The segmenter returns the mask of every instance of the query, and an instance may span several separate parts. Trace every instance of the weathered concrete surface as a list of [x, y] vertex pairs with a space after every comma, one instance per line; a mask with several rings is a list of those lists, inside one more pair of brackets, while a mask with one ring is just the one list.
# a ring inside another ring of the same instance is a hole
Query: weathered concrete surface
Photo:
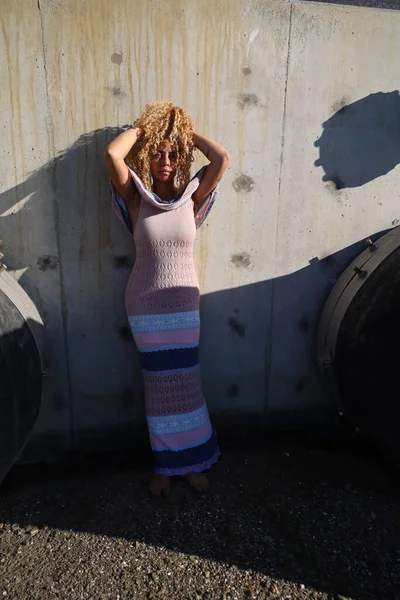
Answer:
[[255, 8], [250, 4], [242, 6], [243, 12], [237, 10], [235, 20], [237, 29], [232, 42], [241, 52], [229, 65], [222, 108], [226, 115], [226, 121], [220, 134], [213, 134], [234, 151], [232, 164], [223, 182], [219, 199], [214, 209], [214, 213], [199, 235], [198, 258], [200, 281], [203, 289], [201, 350], [203, 375], [207, 397], [213, 398], [214, 406], [218, 412], [246, 412], [263, 414], [265, 408], [273, 290], [269, 283], [274, 275], [274, 260], [278, 203], [279, 169], [281, 150], [282, 125], [288, 44], [290, 5], [286, 3], [258, 3]]
[[46, 325], [48, 353], [48, 370], [57, 373], [52, 379], [52, 392], [44, 398], [40, 418], [37, 429], [38, 433], [56, 434], [58, 447], [69, 447], [71, 426], [70, 415], [70, 399], [68, 381], [68, 355], [65, 349], [63, 308], [65, 291], [61, 284], [60, 269], [59, 226], [57, 198], [52, 187], [52, 176], [45, 167], [53, 154], [51, 139], [54, 125], [47, 107], [48, 97], [45, 70], [45, 56], [43, 52], [41, 19], [36, 2], [25, 1], [17, 6], [14, 2], [3, 2], [0, 11], [0, 55], [4, 57], [0, 69], [1, 107], [0, 115], [2, 142], [0, 149], [0, 238], [3, 242], [4, 261], [26, 290], [37, 306]]
[[270, 410], [299, 405], [299, 396], [316, 403], [324, 399], [313, 364], [315, 331], [323, 301], [337, 276], [356, 254], [353, 244], [395, 224], [399, 213], [397, 198], [400, 172], [394, 168], [400, 161], [400, 99], [398, 91], [393, 92], [394, 82], [399, 81], [400, 65], [395, 58], [400, 51], [400, 14], [391, 12], [323, 5], [294, 3], [292, 9], [287, 92], [286, 96], [281, 187], [275, 261], [276, 275], [273, 322], [274, 337], [270, 379]]
[[79, 449], [135, 436], [143, 419], [142, 385], [123, 307], [124, 290], [134, 256], [130, 241], [111, 211], [102, 155], [105, 146], [123, 124], [131, 123], [149, 99], [168, 98], [190, 111], [198, 130], [228, 146], [233, 160], [208, 223], [200, 230], [196, 257], [202, 292], [202, 366], [206, 396], [212, 412], [223, 420], [246, 413], [264, 424], [280, 411], [329, 407], [329, 402], [317, 379], [314, 352], [314, 332], [323, 301], [338, 275], [361, 248], [360, 240], [396, 224], [400, 153], [395, 132], [400, 113], [394, 85], [399, 79], [400, 13], [303, 2], [231, 0], [228, 12], [224, 3], [183, 1], [75, 0], [23, 0], [23, 10], [7, 0], [0, 9], [5, 61], [0, 68], [3, 142], [1, 152], [0, 238], [4, 240], [6, 263], [37, 304], [46, 325], [53, 392], [46, 399], [33, 441]]

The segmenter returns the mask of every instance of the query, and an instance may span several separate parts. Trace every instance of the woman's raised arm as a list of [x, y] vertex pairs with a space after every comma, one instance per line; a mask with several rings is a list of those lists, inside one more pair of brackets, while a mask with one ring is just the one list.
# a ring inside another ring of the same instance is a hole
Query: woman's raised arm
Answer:
[[196, 133], [193, 133], [193, 140], [196, 147], [211, 161], [207, 167], [198, 187], [193, 196], [194, 203], [197, 207], [201, 205], [207, 196], [216, 186], [222, 177], [228, 166], [230, 161], [230, 156], [228, 151], [218, 143]]
[[123, 132], [108, 144], [104, 152], [104, 156], [106, 167], [112, 182], [125, 202], [131, 205], [134, 201], [136, 189], [132, 180], [127, 166], [124, 160], [127, 155], [142, 134], [141, 128], [135, 127]]

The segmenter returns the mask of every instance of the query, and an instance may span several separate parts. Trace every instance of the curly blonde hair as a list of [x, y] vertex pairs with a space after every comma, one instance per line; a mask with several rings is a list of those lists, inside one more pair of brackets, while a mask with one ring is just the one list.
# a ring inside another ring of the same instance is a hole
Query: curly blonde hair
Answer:
[[126, 157], [126, 164], [137, 173], [147, 187], [151, 189], [152, 181], [150, 167], [151, 160], [161, 142], [165, 139], [169, 139], [176, 152], [176, 169], [175, 184], [179, 190], [190, 181], [190, 169], [193, 158], [194, 145], [193, 140], [193, 133], [194, 129], [192, 121], [188, 113], [171, 102], [163, 101], [155, 101], [147, 104], [142, 113], [133, 126], [141, 128], [143, 132], [137, 143], [132, 148]]

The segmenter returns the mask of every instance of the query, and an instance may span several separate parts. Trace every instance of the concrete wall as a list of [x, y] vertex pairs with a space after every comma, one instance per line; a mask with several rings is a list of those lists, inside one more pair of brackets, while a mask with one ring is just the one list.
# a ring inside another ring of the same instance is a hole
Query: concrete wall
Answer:
[[399, 220], [400, 102], [397, 87], [400, 73], [400, 12], [281, 0], [232, 0], [225, 2], [186, 0], [20, 0], [3, 0], [0, 10], [1, 96], [0, 237], [3, 241], [6, 264], [38, 306], [46, 326], [50, 385], [31, 444], [44, 445], [44, 453], [135, 439], [143, 423], [143, 391], [133, 344], [129, 339], [122, 298], [133, 257], [132, 245], [111, 211], [102, 153], [119, 126], [132, 122], [149, 99], [170, 99], [189, 110], [199, 131], [216, 139], [230, 150], [232, 162], [209, 220], [199, 232], [196, 257], [202, 292], [202, 373], [210, 411], [224, 423], [247, 416], [267, 425], [277, 415], [329, 408], [329, 400], [321, 387], [315, 365], [315, 332], [322, 305], [338, 275], [363, 247], [363, 239], [394, 226]]

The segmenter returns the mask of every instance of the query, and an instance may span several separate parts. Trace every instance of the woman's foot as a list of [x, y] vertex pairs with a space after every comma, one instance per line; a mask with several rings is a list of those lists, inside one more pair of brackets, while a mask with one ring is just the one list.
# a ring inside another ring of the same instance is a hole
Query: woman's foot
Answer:
[[195, 492], [202, 493], [207, 491], [209, 486], [209, 482], [207, 477], [201, 473], [191, 472], [184, 476], [184, 478], [188, 484]]
[[151, 494], [155, 496], [164, 495], [168, 496], [170, 492], [171, 484], [170, 477], [161, 474], [157, 474], [152, 477], [149, 486], [149, 490]]

